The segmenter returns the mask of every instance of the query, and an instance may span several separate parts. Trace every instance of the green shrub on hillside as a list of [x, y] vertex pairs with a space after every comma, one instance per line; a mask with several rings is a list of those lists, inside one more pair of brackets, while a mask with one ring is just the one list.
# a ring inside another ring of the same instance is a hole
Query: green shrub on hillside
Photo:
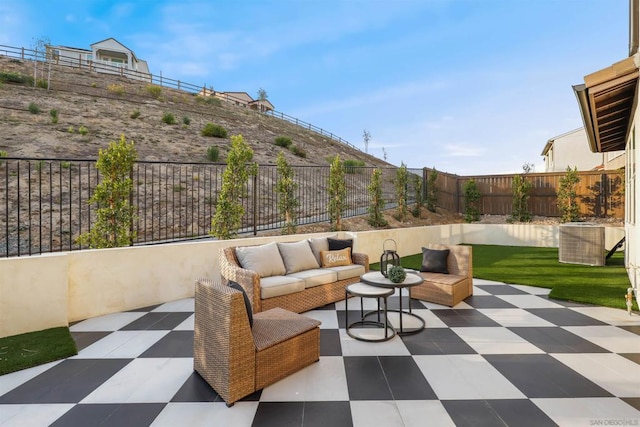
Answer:
[[213, 96], [207, 96], [197, 95], [195, 99], [196, 99], [196, 102], [209, 105], [219, 106], [221, 105], [221, 101], [220, 99]]
[[88, 134], [88, 130], [85, 126], [81, 125], [78, 130], [78, 134], [79, 132], [82, 136], [86, 136]]
[[130, 118], [132, 119], [136, 119], [140, 116], [140, 112], [139, 110], [135, 110], [130, 114]]
[[28, 109], [31, 114], [39, 114], [41, 110], [40, 109], [37, 104], [36, 104], [32, 102], [28, 105]]
[[120, 84], [110, 84], [106, 87], [108, 91], [120, 96], [124, 95], [126, 91], [124, 86]]
[[2, 82], [22, 84], [29, 86], [33, 85], [33, 77], [19, 73], [15, 72], [0, 72], [0, 81]]
[[191, 121], [191, 119], [187, 116], [185, 116], [184, 118], [183, 116], [182, 123], [186, 126], [190, 125]]
[[296, 145], [295, 145], [291, 147], [291, 152], [295, 155], [302, 158], [306, 158], [308, 156], [307, 155], [306, 151], [302, 148]]
[[213, 162], [218, 162], [219, 160], [219, 148], [215, 146], [210, 146], [207, 150], [207, 159]]
[[[3, 150], [0, 150], [0, 159], [8, 156], [8, 152]], [[2, 162], [2, 160], [0, 160], [0, 165]]]
[[162, 92], [162, 88], [160, 86], [154, 85], [148, 84], [145, 89], [147, 93], [148, 93], [153, 97], [157, 99], [158, 98], [159, 98]]
[[45, 79], [37, 79], [36, 84], [37, 87], [39, 88], [48, 89], [48, 81]]
[[284, 136], [279, 136], [274, 139], [274, 144], [281, 147], [286, 148], [288, 149], [292, 144], [292, 140], [290, 137]]
[[50, 112], [51, 120], [52, 124], [57, 124], [58, 122], [58, 110], [54, 109], [51, 109]]
[[171, 125], [175, 125], [177, 122], [173, 114], [171, 113], [164, 113], [162, 119], [162, 121], [166, 124]]
[[345, 169], [345, 172], [351, 174], [356, 173], [359, 169], [360, 168], [365, 166], [365, 162], [360, 160], [348, 159], [347, 159], [343, 161]]
[[207, 123], [201, 131], [202, 136], [212, 137], [227, 138], [228, 134], [227, 130], [223, 127], [219, 125], [211, 123]]

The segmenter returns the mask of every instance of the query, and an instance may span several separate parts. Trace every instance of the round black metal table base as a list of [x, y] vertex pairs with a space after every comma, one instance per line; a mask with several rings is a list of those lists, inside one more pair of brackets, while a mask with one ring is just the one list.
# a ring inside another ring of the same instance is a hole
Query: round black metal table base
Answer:
[[[373, 342], [382, 342], [387, 341], [393, 338], [396, 334], [396, 333], [392, 326], [388, 324], [386, 325], [382, 322], [371, 321], [365, 320], [361, 320], [352, 323], [347, 326], [346, 331], [350, 337], [360, 341]], [[384, 337], [378, 338], [371, 338], [359, 336], [356, 334], [352, 333], [351, 329], [380, 329], [384, 330], [386, 326], [386, 332]], [[368, 326], [371, 328], [358, 328], [358, 326]]]
[[[414, 334], [424, 330], [425, 326], [425, 321], [419, 316], [413, 313], [402, 310], [394, 309], [388, 309], [387, 312], [388, 315], [392, 313], [398, 313], [399, 321], [395, 322], [388, 320], [397, 335], [401, 336]], [[418, 321], [419, 326], [410, 327], [408, 328], [404, 326], [404, 322], [402, 317], [409, 316]], [[364, 317], [366, 318], [370, 315], [376, 314], [375, 310], [370, 312], [366, 313]]]

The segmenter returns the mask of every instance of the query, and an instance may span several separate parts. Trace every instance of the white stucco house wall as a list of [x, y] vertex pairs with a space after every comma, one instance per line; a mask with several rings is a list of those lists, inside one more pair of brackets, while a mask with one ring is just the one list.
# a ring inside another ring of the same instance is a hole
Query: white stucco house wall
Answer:
[[65, 46], [47, 46], [47, 58], [57, 63], [64, 65], [83, 67], [87, 67], [94, 71], [104, 73], [122, 75], [126, 77], [142, 80], [147, 80], [151, 81], [151, 75], [146, 61], [137, 57], [133, 51], [113, 38], [109, 38], [90, 45], [91, 49], [87, 49]]
[[625, 166], [624, 157], [624, 150], [620, 150], [608, 152], [592, 152], [589, 147], [585, 128], [581, 127], [549, 139], [546, 144], [541, 154], [543, 156], [545, 168], [544, 172], [562, 172], [566, 171], [567, 167], [576, 168], [580, 171], [600, 170], [601, 169], [606, 170], [617, 169]]
[[637, 141], [640, 141], [640, 110], [638, 106], [638, 83], [640, 72], [640, 56], [638, 49], [640, 42], [640, 0], [629, 0], [629, 56], [607, 67], [584, 76], [584, 83], [573, 87], [577, 98], [587, 137], [589, 147], [593, 152], [606, 154], [620, 150], [625, 150], [625, 264], [631, 284], [635, 292], [635, 298], [640, 305], [640, 206], [638, 206], [639, 190], [639, 175], [637, 168], [640, 158], [640, 152], [637, 148]]

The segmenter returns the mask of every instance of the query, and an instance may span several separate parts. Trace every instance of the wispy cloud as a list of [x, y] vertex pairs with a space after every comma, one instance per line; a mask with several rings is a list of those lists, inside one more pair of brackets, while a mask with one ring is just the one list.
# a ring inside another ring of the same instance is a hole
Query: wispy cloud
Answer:
[[443, 147], [444, 151], [444, 155], [450, 157], [481, 157], [487, 150], [481, 147], [480, 147], [463, 144], [445, 144]]

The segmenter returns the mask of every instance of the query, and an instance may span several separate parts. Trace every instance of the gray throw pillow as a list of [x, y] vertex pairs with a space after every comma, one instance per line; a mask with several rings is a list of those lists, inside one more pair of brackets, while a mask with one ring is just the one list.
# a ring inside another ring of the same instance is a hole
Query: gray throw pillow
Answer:
[[438, 273], [449, 274], [447, 263], [447, 259], [450, 251], [449, 249], [441, 250], [428, 249], [423, 247], [422, 250], [423, 254], [423, 258], [421, 267], [420, 272], [429, 272]]
[[277, 245], [286, 269], [286, 274], [289, 274], [305, 270], [318, 269], [319, 265], [315, 257], [307, 240], [303, 240], [298, 242], [291, 242], [277, 243]]

